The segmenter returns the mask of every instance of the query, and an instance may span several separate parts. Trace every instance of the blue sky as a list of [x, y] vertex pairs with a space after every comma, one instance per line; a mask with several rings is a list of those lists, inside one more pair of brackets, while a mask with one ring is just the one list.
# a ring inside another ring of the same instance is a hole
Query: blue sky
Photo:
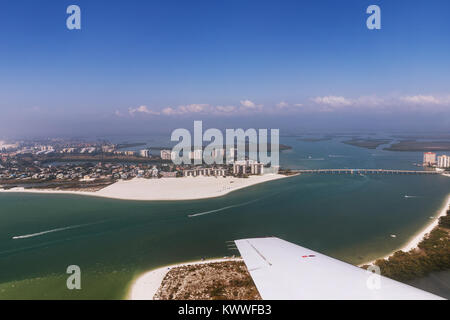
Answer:
[[[118, 132], [146, 131], [150, 128], [159, 131], [203, 119], [214, 125], [240, 125], [248, 127], [259, 125], [284, 125], [293, 131], [298, 127], [310, 129], [330, 128], [330, 121], [337, 128], [397, 129], [400, 122], [392, 121], [392, 115], [402, 115], [400, 127], [405, 130], [420, 130], [425, 127], [443, 131], [450, 126], [450, 3], [446, 1], [378, 1], [374, 0], [258, 1], [236, 0], [192, 1], [158, 1], [9, 0], [3, 1], [0, 15], [0, 135], [41, 134], [64, 134], [76, 131], [81, 127], [94, 134], [114, 130]], [[73, 31], [66, 29], [66, 9], [72, 3], [81, 7], [82, 30]], [[382, 30], [368, 30], [366, 26], [366, 8], [373, 3], [381, 7]]]

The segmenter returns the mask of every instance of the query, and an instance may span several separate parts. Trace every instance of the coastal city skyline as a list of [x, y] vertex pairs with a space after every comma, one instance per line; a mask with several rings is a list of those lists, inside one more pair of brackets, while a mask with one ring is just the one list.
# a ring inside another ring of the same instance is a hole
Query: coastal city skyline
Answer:
[[[364, 189], [383, 181], [382, 190], [386, 189], [385, 182], [402, 189], [387, 189], [395, 192], [391, 195], [384, 191], [383, 199], [393, 198], [402, 202], [395, 212], [422, 213], [416, 206], [433, 198], [440, 199], [442, 193], [447, 195], [450, 169], [438, 166], [447, 158], [445, 151], [429, 152], [408, 151], [403, 157], [404, 149], [430, 148], [447, 150], [449, 143], [440, 136], [426, 137], [424, 141], [388, 139], [385, 135], [382, 140], [373, 136], [309, 136], [282, 137], [280, 147], [281, 169], [276, 175], [261, 164], [248, 161], [236, 161], [222, 165], [174, 165], [172, 161], [173, 153], [171, 149], [155, 143], [133, 142], [122, 143], [78, 141], [74, 139], [47, 139], [43, 141], [18, 141], [14, 143], [0, 143], [0, 196], [7, 201], [17, 195], [47, 197], [52, 196], [68, 196], [102, 198], [120, 201], [146, 201], [150, 209], [154, 200], [166, 200], [171, 206], [182, 200], [208, 201], [208, 198], [224, 198], [238, 196], [237, 190], [251, 188], [259, 184], [267, 184], [268, 205], [273, 191], [270, 186], [278, 180], [283, 183], [278, 185], [286, 194], [285, 204], [289, 205], [295, 198], [289, 188], [304, 188], [315, 181], [327, 181], [328, 189], [336, 183], [341, 188], [363, 183], [359, 197], [371, 197]], [[379, 230], [379, 243], [394, 249], [401, 245], [400, 249], [408, 253], [408, 259], [414, 259], [415, 247], [426, 245], [426, 234], [431, 233], [440, 238], [441, 226], [450, 202], [448, 196], [443, 207], [439, 201], [434, 202], [434, 208], [440, 208], [437, 213], [431, 210], [424, 211], [427, 220], [426, 227], [412, 239], [407, 240], [410, 233], [400, 227], [392, 228], [391, 218], [387, 220], [388, 224]], [[244, 212], [254, 212], [252, 207], [260, 202], [260, 198], [252, 197], [223, 206], [194, 210], [180, 210], [189, 219], [219, 218], [224, 214], [228, 218], [232, 209], [239, 218]], [[13, 245], [19, 246], [29, 238], [38, 243], [46, 239], [48, 234], [63, 236], [68, 230], [77, 229], [82, 233], [87, 225], [100, 222], [94, 222], [49, 228], [43, 227], [25, 232], [20, 227], [10, 236]], [[381, 265], [383, 272], [394, 272], [390, 277], [394, 279], [411, 279], [411, 274], [388, 264], [366, 249], [358, 249], [361, 255], [356, 257], [351, 245], [344, 258], [367, 267], [364, 263]], [[165, 290], [147, 286], [147, 278], [158, 270], [166, 274], [165, 267], [141, 274], [129, 291], [130, 299], [167, 299]], [[223, 156], [236, 151], [234, 147], [225, 146], [214, 151]], [[236, 259], [227, 255], [216, 263], [228, 265]], [[200, 152], [191, 151], [188, 156], [193, 160], [201, 156]], [[53, 291], [52, 296], [74, 294], [62, 291]], [[432, 292], [446, 296], [446, 292], [433, 287]], [[238, 227], [239, 233], [246, 235], [249, 229]], [[212, 236], [211, 241], [220, 243], [225, 240]], [[420, 187], [421, 183], [430, 184], [427, 191]], [[106, 282], [98, 280], [95, 285], [102, 287]], [[346, 206], [346, 211], [351, 210], [356, 201], [352, 199], [352, 206]], [[78, 292], [89, 297], [91, 290]], [[329, 148], [336, 150], [339, 154], [329, 154]], [[298, 234], [298, 224], [293, 234], [303, 235], [305, 230]], [[359, 220], [360, 212], [356, 211], [354, 217]], [[343, 201], [347, 196], [341, 195], [338, 201]], [[393, 255], [381, 250], [388, 258]], [[229, 245], [224, 245], [224, 250], [230, 250]], [[158, 260], [149, 259], [158, 266]], [[174, 270], [184, 264], [176, 264]], [[314, 192], [310, 201], [314, 202]], [[412, 138], [404, 135], [402, 139]], [[287, 230], [284, 224], [281, 230]]]

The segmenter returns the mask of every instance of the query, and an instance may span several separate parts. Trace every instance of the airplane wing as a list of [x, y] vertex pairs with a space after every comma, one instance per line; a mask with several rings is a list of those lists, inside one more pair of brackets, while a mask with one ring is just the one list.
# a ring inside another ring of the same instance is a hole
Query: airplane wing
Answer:
[[385, 300], [404, 299], [410, 300], [415, 299], [444, 299], [427, 292], [373, 273], [363, 269], [294, 244], [275, 237], [235, 240], [238, 249], [262, 298], [270, 300], [327, 299], [351, 299], [362, 300], [381, 299]]

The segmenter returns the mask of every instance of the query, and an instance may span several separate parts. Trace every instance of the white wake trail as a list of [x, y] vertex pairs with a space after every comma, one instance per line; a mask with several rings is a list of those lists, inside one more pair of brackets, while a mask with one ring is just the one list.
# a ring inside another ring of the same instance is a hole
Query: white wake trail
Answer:
[[257, 199], [255, 200], [250, 201], [243, 203], [229, 206], [217, 209], [199, 213], [193, 214], [188, 215], [189, 218], [199, 216], [222, 211], [232, 208], [244, 206], [257, 201], [261, 199]]
[[92, 225], [93, 225], [105, 222], [104, 221], [100, 221], [100, 222], [91, 223], [87, 224], [74, 225], [66, 227], [57, 228], [39, 232], [35, 233], [17, 236], [13, 236], [12, 239], [16, 240], [17, 239], [23, 239], [35, 237], [43, 235], [50, 233], [58, 232], [66, 230], [74, 229]]

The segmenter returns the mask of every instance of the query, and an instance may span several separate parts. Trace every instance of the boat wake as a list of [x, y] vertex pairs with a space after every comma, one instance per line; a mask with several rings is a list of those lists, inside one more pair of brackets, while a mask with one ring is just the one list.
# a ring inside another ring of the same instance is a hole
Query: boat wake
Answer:
[[197, 213], [188, 215], [189, 218], [195, 217], [218, 212], [223, 211], [228, 209], [233, 208], [244, 206], [255, 202], [260, 200], [261, 199], [257, 199], [243, 203], [235, 205], [228, 206], [221, 208], [213, 210]]
[[342, 155], [328, 155], [329, 158], [344, 158], [348, 156]]
[[305, 161], [323, 161], [326, 159], [322, 158], [303, 158], [298, 160]]
[[74, 229], [97, 224], [102, 223], [105, 221], [101, 221], [99, 222], [84, 224], [75, 225], [64, 227], [52, 229], [39, 232], [30, 234], [15, 236], [12, 237], [13, 240], [30, 238], [40, 236], [51, 233], [63, 231], [73, 229]]

